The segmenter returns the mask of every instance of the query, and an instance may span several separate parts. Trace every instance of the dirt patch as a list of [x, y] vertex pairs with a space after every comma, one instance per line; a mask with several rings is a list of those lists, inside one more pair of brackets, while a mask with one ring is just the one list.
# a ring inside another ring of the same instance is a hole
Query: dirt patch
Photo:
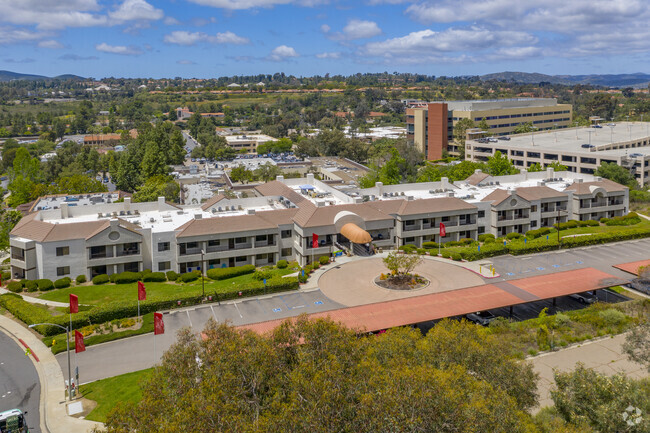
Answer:
[[430, 284], [429, 280], [423, 277], [416, 275], [408, 275], [410, 276], [388, 277], [377, 276], [373, 282], [380, 287], [391, 290], [409, 291], [422, 289], [426, 287]]

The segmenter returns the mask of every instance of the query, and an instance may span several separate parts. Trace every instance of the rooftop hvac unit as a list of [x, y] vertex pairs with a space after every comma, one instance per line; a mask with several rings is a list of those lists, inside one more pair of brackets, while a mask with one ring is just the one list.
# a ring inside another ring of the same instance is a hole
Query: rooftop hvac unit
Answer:
[[401, 197], [402, 196], [405, 196], [405, 193], [404, 192], [400, 192]]
[[150, 223], [154, 223], [155, 221], [155, 220], [152, 216], [149, 220]]

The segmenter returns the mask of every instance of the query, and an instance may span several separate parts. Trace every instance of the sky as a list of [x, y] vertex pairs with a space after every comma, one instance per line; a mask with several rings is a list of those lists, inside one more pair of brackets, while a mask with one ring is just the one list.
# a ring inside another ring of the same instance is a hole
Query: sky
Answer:
[[241, 75], [284, 73], [299, 76], [377, 72], [408, 72], [441, 76], [477, 75], [506, 71], [539, 72], [549, 74], [592, 74], [649, 72], [650, 58], [650, 0], [236, 0], [0, 0], [0, 69], [51, 76], [68, 73], [89, 77], [163, 78], [167, 77], [202, 78]]

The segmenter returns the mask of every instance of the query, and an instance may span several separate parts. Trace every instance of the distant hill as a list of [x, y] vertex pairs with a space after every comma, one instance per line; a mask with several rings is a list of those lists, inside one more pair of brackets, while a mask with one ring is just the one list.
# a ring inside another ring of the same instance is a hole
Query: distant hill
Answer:
[[641, 73], [621, 74], [605, 74], [601, 75], [597, 74], [587, 75], [549, 75], [538, 73], [512, 72], [505, 72], [488, 74], [480, 76], [483, 81], [493, 80], [531, 84], [542, 82], [549, 82], [553, 84], [563, 84], [567, 85], [586, 84], [609, 87], [647, 87], [650, 82], [650, 74]]
[[15, 80], [51, 80], [55, 79], [66, 80], [84, 80], [84, 78], [82, 77], [70, 74], [61, 75], [54, 77], [48, 77], [40, 75], [26, 74], [14, 72], [10, 71], [0, 70], [0, 82], [3, 82]]

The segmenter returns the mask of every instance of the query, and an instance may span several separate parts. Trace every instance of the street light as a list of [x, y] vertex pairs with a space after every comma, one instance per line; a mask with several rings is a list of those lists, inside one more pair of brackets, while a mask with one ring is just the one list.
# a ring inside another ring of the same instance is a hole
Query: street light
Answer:
[[576, 140], [578, 140], [578, 126], [579, 122], [577, 121], [574, 122], [576, 136]]
[[613, 144], [613, 130], [616, 125], [615, 123], [610, 123], [608, 125], [610, 128], [611, 135], [610, 133], [611, 139], [611, 144]]
[[65, 330], [66, 332], [67, 357], [68, 369], [68, 396], [70, 401], [72, 400], [71, 396], [72, 396], [71, 366], [70, 355], [70, 348], [69, 344], [70, 336], [70, 330], [68, 327], [64, 327], [60, 325], [49, 323], [41, 323], [29, 325], [29, 328], [33, 328], [42, 325], [46, 325], [55, 326]]
[[532, 146], [536, 145], [534, 143], [534, 134], [535, 130], [539, 129], [533, 126], [531, 130], [532, 134], [531, 136], [532, 138]]
[[557, 123], [552, 124], [554, 125], [554, 134], [555, 142], [557, 142]]
[[204, 276], [204, 254], [205, 254], [203, 249], [201, 249], [201, 270], [202, 278], [201, 276], [202, 283], [202, 287], [203, 299], [205, 299], [205, 295]]

